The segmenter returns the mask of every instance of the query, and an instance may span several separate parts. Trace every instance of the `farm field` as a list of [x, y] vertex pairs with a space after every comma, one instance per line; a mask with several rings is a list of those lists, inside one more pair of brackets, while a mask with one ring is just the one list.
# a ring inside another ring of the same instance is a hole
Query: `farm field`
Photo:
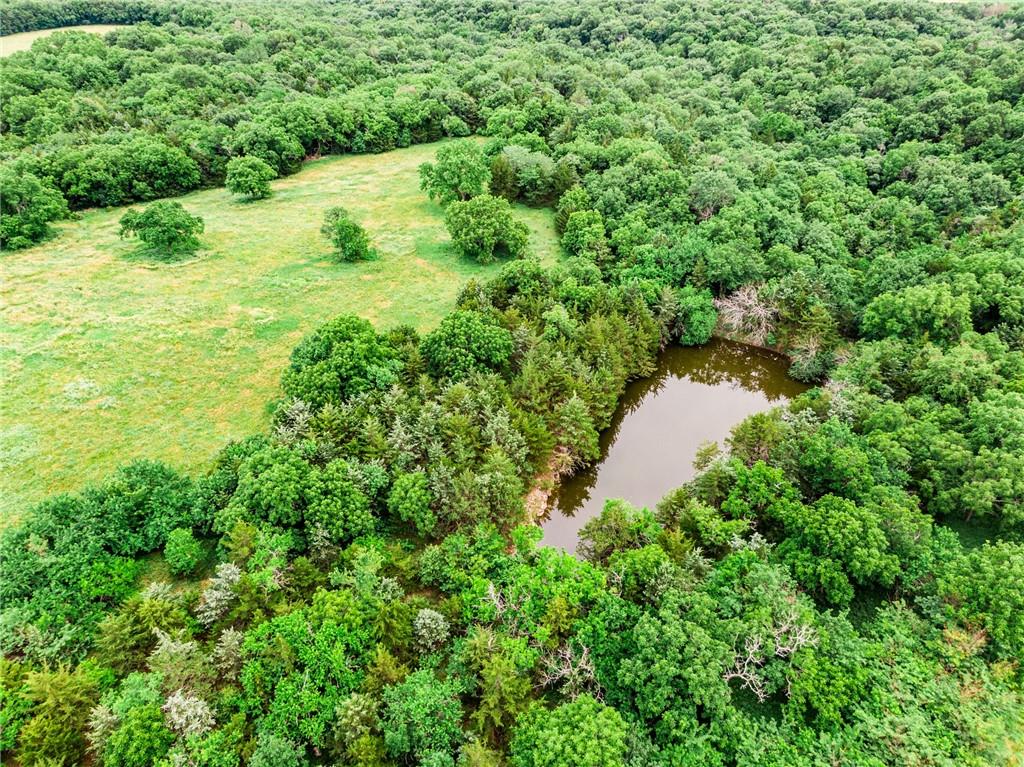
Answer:
[[[61, 224], [57, 237], [34, 248], [5, 255], [0, 265], [0, 363], [6, 394], [0, 419], [0, 469], [5, 477], [0, 518], [7, 524], [49, 493], [74, 489], [107, 475], [116, 465], [138, 457], [161, 459], [183, 469], [199, 469], [229, 440], [259, 431], [267, 422], [266, 404], [279, 393], [279, 380], [291, 350], [308, 331], [339, 313], [357, 313], [383, 328], [406, 323], [428, 331], [448, 310], [467, 279], [495, 273], [501, 264], [482, 266], [452, 253], [440, 210], [418, 187], [417, 167], [436, 153], [436, 143], [375, 155], [332, 157], [310, 162], [297, 174], [274, 182], [274, 196], [264, 201], [242, 202], [223, 189], [203, 190], [178, 199], [191, 212], [203, 216], [206, 229], [197, 258], [176, 264], [157, 264], [135, 258], [138, 242], [117, 236], [123, 209], [86, 211], [78, 221]], [[344, 204], [365, 227], [383, 257], [370, 263], [336, 264], [328, 259], [329, 247], [319, 230], [325, 208]], [[531, 251], [549, 263], [558, 257], [552, 211], [516, 206], [516, 216], [529, 226]]]
[[80, 31], [102, 35], [114, 30], [128, 26], [120, 24], [91, 24], [87, 25], [78, 25], [33, 31], [0, 36], [0, 58], [18, 52], [28, 50], [34, 41], [57, 32]]

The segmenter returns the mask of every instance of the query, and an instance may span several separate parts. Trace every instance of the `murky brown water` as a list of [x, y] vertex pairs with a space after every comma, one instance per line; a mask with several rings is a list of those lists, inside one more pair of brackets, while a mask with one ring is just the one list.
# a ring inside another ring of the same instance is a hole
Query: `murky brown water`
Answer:
[[747, 416], [783, 403], [808, 388], [786, 376], [788, 364], [784, 358], [746, 345], [715, 339], [701, 348], [669, 348], [661, 356], [654, 376], [634, 382], [627, 389], [610, 426], [601, 436], [602, 459], [562, 484], [550, 517], [542, 525], [545, 534], [541, 543], [574, 552], [580, 528], [590, 519], [599, 514], [607, 498], [623, 498], [636, 505], [653, 507], [666, 493], [693, 478], [692, 463], [700, 446], [707, 441], [723, 442], [730, 430]]

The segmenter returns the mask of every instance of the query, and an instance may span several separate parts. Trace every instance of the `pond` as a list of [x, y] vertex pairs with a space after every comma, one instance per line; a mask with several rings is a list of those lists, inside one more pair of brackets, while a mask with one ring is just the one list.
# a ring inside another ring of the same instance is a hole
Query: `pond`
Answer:
[[665, 494], [694, 477], [692, 464], [701, 445], [711, 441], [722, 443], [733, 427], [752, 414], [780, 405], [808, 388], [787, 376], [788, 362], [784, 357], [758, 348], [714, 338], [703, 347], [671, 348], [662, 353], [654, 375], [629, 384], [609, 427], [601, 436], [601, 458], [597, 463], [563, 482], [557, 492], [548, 517], [542, 524], [543, 544], [574, 552], [581, 527], [600, 512], [606, 499], [620, 497], [638, 506], [652, 508]]

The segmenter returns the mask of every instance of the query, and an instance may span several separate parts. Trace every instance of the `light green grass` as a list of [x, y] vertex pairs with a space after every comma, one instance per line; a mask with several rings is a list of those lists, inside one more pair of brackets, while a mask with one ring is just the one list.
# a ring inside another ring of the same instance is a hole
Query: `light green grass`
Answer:
[[29, 50], [35, 40], [57, 32], [68, 31], [79, 31], [103, 35], [113, 30], [123, 28], [129, 25], [111, 24], [93, 24], [91, 25], [79, 25], [33, 31], [0, 36], [0, 57], [4, 57], [17, 52]]
[[[53, 492], [76, 489], [135, 457], [159, 458], [187, 471], [201, 468], [229, 440], [258, 431], [267, 425], [266, 403], [279, 395], [279, 379], [292, 349], [303, 335], [334, 315], [354, 312], [383, 328], [406, 322], [426, 332], [448, 311], [465, 280], [494, 274], [501, 264], [484, 267], [456, 256], [451, 250], [439, 207], [418, 190], [417, 165], [433, 157], [438, 145], [424, 145], [380, 155], [333, 157], [308, 163], [298, 174], [274, 183], [274, 196], [266, 201], [240, 202], [221, 189], [201, 191], [179, 198], [186, 208], [205, 219], [204, 247], [195, 261], [161, 266], [134, 258], [137, 242], [118, 238], [118, 221], [125, 209], [88, 211], [78, 221], [62, 224], [58, 237], [38, 247], [0, 256], [0, 368], [4, 390], [0, 410], [0, 474], [3, 478], [0, 525], [23, 514], [28, 505]], [[382, 256], [377, 262], [335, 265], [327, 258], [329, 247], [319, 232], [325, 208], [344, 204], [365, 227]], [[516, 215], [530, 226], [531, 250], [549, 263], [559, 256], [551, 211], [516, 207]]]

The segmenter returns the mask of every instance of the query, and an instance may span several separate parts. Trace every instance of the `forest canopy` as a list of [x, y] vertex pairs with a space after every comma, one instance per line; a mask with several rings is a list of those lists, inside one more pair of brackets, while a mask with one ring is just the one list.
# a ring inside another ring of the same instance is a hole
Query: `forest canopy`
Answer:
[[[208, 472], [190, 477], [153, 460], [128, 463], [102, 483], [48, 499], [0, 532], [0, 750], [27, 766], [89, 762], [109, 767], [340, 765], [673, 767], [677, 765], [1017, 765], [1024, 746], [1024, 6], [899, 2], [541, 0], [289, 4], [31, 0], [3, 8], [5, 32], [98, 22], [130, 24], [102, 36], [58, 31], [1, 60], [2, 248], [17, 250], [59, 235], [53, 224], [87, 207], [147, 203], [146, 212], [186, 213], [163, 198], [225, 183], [262, 198], [270, 181], [325, 153], [372, 153], [452, 137], [421, 172], [424, 204], [444, 204], [455, 250], [469, 258], [509, 257], [495, 278], [464, 285], [455, 309], [432, 330], [378, 326], [344, 312], [299, 342], [286, 366], [270, 430], [226, 445]], [[775, 349], [792, 359], [791, 375], [816, 386], [787, 405], [745, 420], [695, 477], [648, 510], [614, 499], [585, 527], [577, 556], [543, 546], [523, 499], [541, 476], [566, 475], [593, 460], [627, 381], [649, 375], [661, 348], [705, 343], [713, 332]], [[506, 216], [510, 203], [553, 207], [565, 258], [547, 268], [530, 256], [522, 227]], [[343, 260], [372, 254], [365, 232], [341, 211], [326, 230]], [[202, 226], [180, 218], [193, 240]]]

